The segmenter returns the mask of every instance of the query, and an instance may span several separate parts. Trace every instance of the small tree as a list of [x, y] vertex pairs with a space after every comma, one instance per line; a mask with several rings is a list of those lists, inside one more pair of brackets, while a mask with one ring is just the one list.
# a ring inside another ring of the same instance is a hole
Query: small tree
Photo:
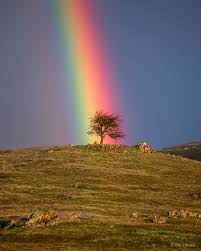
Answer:
[[88, 135], [92, 135], [94, 134], [100, 137], [100, 144], [103, 144], [104, 139], [107, 135], [108, 136], [113, 139], [124, 138], [125, 136], [121, 129], [120, 125], [122, 121], [119, 114], [112, 114], [103, 112], [101, 111], [97, 111], [94, 116], [90, 118], [90, 123]]

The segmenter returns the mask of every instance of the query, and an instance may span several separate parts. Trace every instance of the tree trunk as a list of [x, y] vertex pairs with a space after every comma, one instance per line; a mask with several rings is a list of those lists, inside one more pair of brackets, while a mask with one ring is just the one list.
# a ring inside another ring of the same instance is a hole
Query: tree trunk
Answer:
[[101, 130], [100, 136], [101, 138], [100, 143], [102, 146], [104, 138], [103, 125], [101, 125]]
[[102, 134], [101, 137], [100, 144], [104, 144], [103, 143], [104, 136]]

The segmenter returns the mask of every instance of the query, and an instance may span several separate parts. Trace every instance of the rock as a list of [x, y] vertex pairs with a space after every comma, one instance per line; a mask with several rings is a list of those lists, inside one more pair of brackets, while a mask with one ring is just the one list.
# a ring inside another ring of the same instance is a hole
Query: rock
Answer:
[[50, 153], [50, 154], [54, 152], [53, 148], [52, 150], [49, 150], [48, 153]]
[[133, 218], [138, 218], [138, 213], [136, 212], [134, 212], [130, 214], [130, 217]]
[[78, 223], [83, 220], [90, 220], [95, 217], [93, 214], [86, 213], [80, 212], [59, 212], [50, 210], [50, 211], [34, 213], [27, 217], [19, 217], [15, 219], [0, 219], [0, 229], [8, 230], [12, 229], [16, 227], [31, 226], [36, 226], [55, 225], [69, 223]]
[[27, 222], [26, 224], [29, 225], [45, 225], [49, 223], [50, 221], [54, 220], [57, 216], [55, 212], [53, 211], [46, 211], [48, 212], [41, 213], [37, 213], [33, 214]]
[[194, 213], [193, 212], [189, 212], [189, 216], [192, 217], [194, 217]]
[[14, 218], [10, 219], [1, 219], [0, 222], [0, 228], [7, 229], [11, 229], [16, 227], [20, 227], [23, 226], [28, 219], [27, 217], [18, 217], [20, 218], [12, 219]]
[[73, 187], [76, 188], [81, 188], [82, 187], [81, 184], [74, 184]]
[[169, 217], [176, 218], [178, 217], [178, 212], [175, 210], [171, 211], [168, 212]]
[[164, 217], [158, 216], [154, 216], [153, 221], [153, 223], [159, 224], [163, 224], [166, 223], [166, 218]]
[[73, 223], [77, 222], [80, 222], [80, 218], [79, 215], [75, 214], [71, 215], [68, 217], [68, 222], [72, 222], [70, 223], [75, 222]]
[[0, 228], [4, 228], [8, 226], [9, 226], [9, 225], [11, 222], [11, 220], [9, 219], [0, 219]]
[[41, 212], [32, 214], [29, 219], [26, 223], [26, 225], [31, 226], [31, 225], [38, 226], [51, 225], [55, 225], [67, 223], [78, 223], [82, 220], [87, 220], [92, 218], [93, 217], [92, 215], [80, 212], [62, 212], [52, 211], [48, 211], [46, 212]]
[[143, 143], [141, 143], [135, 146], [136, 149], [144, 153], [154, 153], [157, 151], [154, 149], [145, 142]]
[[24, 225], [25, 221], [21, 221], [21, 219], [15, 219], [17, 220], [12, 220], [8, 226], [7, 225], [6, 229], [12, 229], [16, 227], [20, 227]]
[[196, 212], [192, 212], [185, 209], [181, 209], [179, 212], [175, 210], [171, 211], [168, 212], [169, 217], [176, 218], [186, 218], [188, 217], [197, 218], [201, 219], [201, 214]]
[[182, 210], [181, 209], [179, 214], [181, 218], [186, 218], [189, 214], [189, 212], [187, 210], [183, 209]]
[[197, 200], [200, 199], [201, 199], [201, 194], [199, 193], [194, 193], [193, 192], [192, 197]]
[[197, 212], [193, 213], [193, 217], [196, 218], [198, 218], [199, 214], [200, 213], [195, 213]]

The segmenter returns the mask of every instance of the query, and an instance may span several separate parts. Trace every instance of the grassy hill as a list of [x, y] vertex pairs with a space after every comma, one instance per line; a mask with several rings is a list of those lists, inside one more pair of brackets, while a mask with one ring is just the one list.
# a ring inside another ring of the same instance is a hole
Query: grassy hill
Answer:
[[162, 149], [161, 151], [165, 153], [175, 154], [176, 155], [180, 155], [184, 157], [196, 160], [201, 161], [201, 142], [193, 142], [191, 143], [179, 145], [174, 146]]
[[0, 250], [35, 250], [39, 251], [48, 250], [154, 250], [201, 250], [201, 207], [201, 163], [180, 157], [175, 157], [161, 153], [144, 154], [131, 147], [121, 146], [92, 146], [74, 146], [35, 148], [0, 152]]

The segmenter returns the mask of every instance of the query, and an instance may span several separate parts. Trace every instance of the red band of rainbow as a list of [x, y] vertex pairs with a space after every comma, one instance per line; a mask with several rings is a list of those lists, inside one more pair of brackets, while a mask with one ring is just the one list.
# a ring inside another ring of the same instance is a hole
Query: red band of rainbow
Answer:
[[56, 4], [54, 3], [59, 13], [59, 23], [64, 53], [63, 57], [66, 68], [67, 85], [72, 85], [69, 89], [71, 93], [73, 102], [72, 107], [72, 113], [76, 113], [75, 120], [76, 128], [80, 143], [89, 143], [87, 132], [89, 125], [89, 118], [97, 111], [103, 110], [105, 112], [114, 112], [116, 107], [114, 100], [115, 100], [115, 91], [113, 85], [112, 77], [107, 64], [108, 60], [101, 39], [102, 35], [100, 31], [99, 26], [94, 14], [93, 4], [93, 0], [58, 0]]

